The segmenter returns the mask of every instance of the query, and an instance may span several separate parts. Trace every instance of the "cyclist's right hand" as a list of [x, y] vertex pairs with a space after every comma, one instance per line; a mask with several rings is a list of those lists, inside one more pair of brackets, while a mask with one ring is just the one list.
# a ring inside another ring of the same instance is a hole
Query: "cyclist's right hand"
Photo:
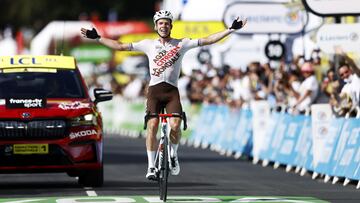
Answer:
[[100, 39], [101, 37], [102, 36], [98, 35], [97, 31], [94, 27], [92, 30], [84, 29], [86, 28], [81, 28], [81, 34], [85, 37], [91, 39]]

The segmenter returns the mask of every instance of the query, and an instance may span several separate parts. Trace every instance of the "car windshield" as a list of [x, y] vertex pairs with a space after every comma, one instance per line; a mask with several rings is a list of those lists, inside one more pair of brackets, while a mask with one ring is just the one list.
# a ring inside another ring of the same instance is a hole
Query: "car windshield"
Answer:
[[54, 72], [9, 72], [5, 73], [0, 71], [0, 99], [11, 98], [30, 98], [34, 97], [45, 98], [85, 98], [84, 90], [83, 86], [81, 82], [80, 77], [75, 70], [63, 70], [59, 69]]

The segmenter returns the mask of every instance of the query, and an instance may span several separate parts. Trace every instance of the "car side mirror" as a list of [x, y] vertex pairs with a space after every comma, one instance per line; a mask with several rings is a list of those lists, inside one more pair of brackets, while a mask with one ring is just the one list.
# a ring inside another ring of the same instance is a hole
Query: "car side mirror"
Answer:
[[111, 100], [113, 97], [113, 95], [111, 91], [103, 89], [104, 88], [95, 88], [94, 91], [94, 95], [95, 99], [94, 103], [96, 104], [100, 102]]

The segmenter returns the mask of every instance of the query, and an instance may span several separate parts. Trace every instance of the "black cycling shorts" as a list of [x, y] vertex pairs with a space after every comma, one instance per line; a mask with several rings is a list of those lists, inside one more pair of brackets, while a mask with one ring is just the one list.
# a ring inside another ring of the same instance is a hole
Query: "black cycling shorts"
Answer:
[[172, 85], [165, 82], [163, 82], [153, 86], [149, 86], [147, 94], [146, 108], [146, 112], [149, 113], [161, 113], [161, 111], [164, 107], [166, 109], [166, 113], [177, 113], [181, 115], [182, 113], [182, 107], [180, 102], [180, 98], [178, 88]]

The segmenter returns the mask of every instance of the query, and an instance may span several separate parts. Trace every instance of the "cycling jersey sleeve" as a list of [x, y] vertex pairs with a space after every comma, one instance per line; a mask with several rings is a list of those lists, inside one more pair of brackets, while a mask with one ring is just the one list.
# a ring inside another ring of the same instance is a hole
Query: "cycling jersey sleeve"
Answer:
[[147, 49], [145, 48], [149, 47], [150, 43], [150, 40], [144, 39], [146, 40], [142, 40], [138, 42], [131, 43], [130, 48], [131, 51], [139, 51], [146, 52]]
[[193, 48], [201, 46], [199, 44], [199, 40], [197, 39], [184, 38], [182, 41], [183, 46], [182, 44], [183, 49], [188, 50]]

